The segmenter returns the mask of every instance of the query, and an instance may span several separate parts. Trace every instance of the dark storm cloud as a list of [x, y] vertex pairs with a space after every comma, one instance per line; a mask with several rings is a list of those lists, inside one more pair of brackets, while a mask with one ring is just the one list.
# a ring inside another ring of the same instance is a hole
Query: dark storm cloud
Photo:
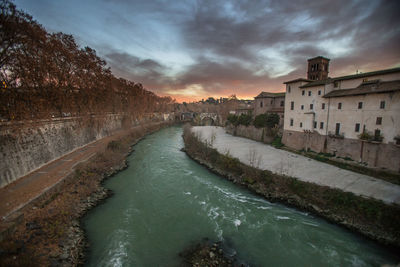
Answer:
[[105, 55], [106, 60], [115, 75], [137, 82], [145, 83], [153, 85], [159, 85], [163, 83], [165, 79], [164, 72], [167, 68], [159, 63], [151, 59], [141, 59], [138, 57], [128, 54], [124, 52], [112, 52]]
[[[157, 4], [144, 4], [146, 9], [158, 14], [159, 18], [165, 17], [182, 23], [176, 26], [182, 34], [184, 45], [194, 56], [195, 62], [174, 77], [165, 78], [160, 64], [153, 61], [146, 70], [152, 77], [140, 75], [135, 77], [144, 79], [161, 89], [166, 81], [170, 88], [182, 88], [191, 84], [202, 84], [206, 91], [217, 93], [227, 87], [232, 86], [232, 81], [238, 81], [242, 84], [265, 86], [272, 85], [277, 86], [273, 90], [283, 89], [280, 83], [291, 78], [304, 77], [307, 58], [319, 55], [331, 57], [334, 74], [341, 73], [341, 69], [352, 70], [360, 69], [374, 62], [380, 62], [374, 68], [389, 67], [400, 63], [400, 35], [399, 31], [400, 19], [400, 2], [396, 1], [272, 1], [255, 1], [246, 0], [233, 2], [219, 1], [200, 1], [182, 7], [178, 5], [172, 6], [165, 2], [157, 2]], [[283, 76], [272, 78], [269, 72], [260, 75], [255, 74], [270, 61], [269, 55], [260, 53], [265, 48], [276, 48], [294, 70]], [[137, 63], [128, 65], [131, 73], [138, 73], [135, 68], [143, 69], [141, 65]], [[341, 54], [335, 51], [340, 47], [349, 51]], [[182, 16], [170, 16], [172, 11]], [[183, 15], [183, 10], [188, 13]]]
[[282, 82], [299, 77], [305, 77], [307, 58], [321, 55], [331, 58], [330, 76], [354, 73], [356, 70], [367, 71], [393, 67], [400, 64], [400, 1], [370, 0], [320, 0], [316, 1], [302, 0], [293, 1], [271, 0], [250, 0], [220, 1], [212, 0], [166, 1], [162, 0], [150, 1], [107, 0], [101, 1], [89, 0], [78, 4], [74, 1], [58, 2], [47, 0], [37, 0], [34, 4], [27, 0], [16, 0], [18, 7], [20, 1], [34, 11], [34, 17], [55, 30], [74, 34], [83, 45], [93, 46], [107, 61], [116, 75], [142, 83], [149, 89], [160, 93], [189, 87], [194, 84], [199, 85], [208, 93], [212, 94], [224, 93], [239, 87], [241, 95], [256, 95], [260, 90], [283, 91]]
[[[330, 55], [332, 47], [315, 47], [318, 42], [328, 39], [337, 40], [350, 36], [354, 50], [353, 54], [363, 54], [371, 48], [375, 49], [379, 46], [381, 51], [386, 46], [391, 48], [399, 35], [400, 12], [400, 2], [396, 1], [336, 1], [240, 1], [227, 10], [225, 6], [226, 2], [206, 1], [200, 3], [194, 13], [193, 20], [189, 21], [183, 28], [188, 45], [200, 53], [206, 51], [210, 51], [218, 55], [243, 60], [253, 60], [260, 57], [257, 52], [258, 48], [279, 46], [289, 57], [293, 56], [299, 58], [292, 63], [305, 62], [305, 58], [321, 54]], [[396, 54], [398, 62], [399, 53], [389, 49]], [[293, 49], [292, 44], [298, 44], [297, 48]], [[388, 30], [392, 34], [387, 34]]]

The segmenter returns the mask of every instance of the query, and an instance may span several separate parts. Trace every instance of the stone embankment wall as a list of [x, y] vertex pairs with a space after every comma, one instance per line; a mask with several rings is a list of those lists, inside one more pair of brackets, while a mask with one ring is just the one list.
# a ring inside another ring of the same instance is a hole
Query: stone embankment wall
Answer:
[[97, 140], [110, 135], [119, 130], [143, 123], [149, 121], [163, 121], [175, 118], [166, 114], [149, 114], [140, 118], [132, 118], [122, 114], [111, 114], [103, 116], [98, 116], [67, 118], [60, 118], [47, 120], [4, 123], [0, 124], [0, 188], [31, 172], [47, 163], [63, 156], [78, 148]]
[[393, 143], [386, 144], [377, 142], [368, 142], [356, 139], [339, 138], [320, 135], [320, 134], [312, 132], [307, 133], [285, 130], [282, 137], [282, 142], [289, 147], [298, 150], [311, 150], [317, 152], [331, 153], [337, 157], [347, 158], [366, 163], [368, 167], [377, 168], [382, 168], [397, 172], [400, 172], [400, 146]]
[[265, 143], [269, 143], [268, 144], [272, 142], [274, 138], [271, 134], [269, 130], [266, 128], [256, 128], [256, 127], [252, 125], [248, 126], [241, 125], [235, 126], [230, 125], [225, 127], [226, 132], [229, 134], [236, 136], [244, 137], [253, 140]]

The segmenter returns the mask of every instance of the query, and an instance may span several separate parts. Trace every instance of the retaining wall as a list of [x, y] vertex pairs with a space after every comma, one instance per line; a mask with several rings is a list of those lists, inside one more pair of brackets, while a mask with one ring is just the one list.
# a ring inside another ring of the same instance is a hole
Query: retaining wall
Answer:
[[307, 133], [303, 132], [285, 130], [282, 137], [282, 143], [291, 148], [298, 150], [307, 150], [309, 149], [316, 152], [330, 153], [339, 157], [352, 159], [352, 160], [366, 163], [368, 167], [382, 168], [397, 172], [400, 172], [400, 146], [392, 143], [387, 144], [376, 142], [368, 142], [356, 139], [339, 138], [324, 136], [314, 132]]
[[226, 132], [229, 134], [236, 136], [244, 137], [253, 140], [265, 143], [271, 143], [273, 139], [273, 137], [269, 135], [269, 132], [267, 128], [256, 128], [256, 127], [252, 125], [248, 126], [241, 125], [235, 126], [230, 125], [225, 127]]
[[143, 123], [147, 121], [159, 121], [168, 120], [174, 116], [165, 117], [164, 114], [153, 114], [134, 119], [122, 114], [108, 114], [110, 115], [97, 116], [53, 119], [47, 120], [4, 123], [0, 125], [0, 188], [54, 160], [63, 156], [80, 147], [102, 138], [110, 135], [119, 130]]

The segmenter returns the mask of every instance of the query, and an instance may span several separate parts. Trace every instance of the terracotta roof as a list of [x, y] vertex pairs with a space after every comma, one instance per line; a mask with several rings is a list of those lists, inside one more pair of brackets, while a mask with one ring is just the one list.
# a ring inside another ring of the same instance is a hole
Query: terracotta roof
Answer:
[[333, 78], [329, 78], [322, 80], [313, 81], [305, 85], [301, 86], [300, 87], [300, 88], [304, 88], [318, 86], [323, 85], [337, 81], [361, 78], [377, 75], [388, 74], [398, 72], [400, 72], [400, 68], [391, 68], [393, 69], [388, 69], [370, 72], [344, 76], [337, 77]]
[[391, 73], [400, 72], [400, 66], [399, 68], [395, 68], [382, 70], [357, 74], [344, 76], [334, 78], [335, 81], [345, 80], [357, 78], [361, 78], [376, 75], [389, 74]]
[[284, 107], [280, 107], [276, 108], [272, 108], [267, 111], [267, 112], [272, 113], [283, 113], [284, 111]]
[[305, 81], [303, 82], [312, 82], [312, 80], [307, 79], [303, 78], [299, 78], [297, 79], [285, 82], [282, 84], [287, 84], [292, 83]]
[[328, 93], [328, 94], [324, 95], [325, 98], [336, 97], [349, 96], [362, 95], [378, 93], [383, 93], [396, 91], [400, 91], [400, 80], [381, 82], [379, 80], [375, 80], [373, 81], [365, 82], [356, 88], [335, 90]]
[[322, 80], [318, 80], [312, 81], [309, 83], [301, 86], [298, 88], [304, 88], [318, 86], [327, 84], [333, 82], [334, 79], [330, 78], [329, 78]]
[[274, 93], [268, 92], [261, 92], [260, 94], [255, 97], [256, 98], [266, 98], [266, 97], [270, 98], [283, 97], [285, 96], [285, 92]]
[[322, 56], [318, 56], [313, 58], [308, 59], [308, 61], [310, 61], [318, 58], [322, 58], [327, 60], [330, 61], [330, 59]]

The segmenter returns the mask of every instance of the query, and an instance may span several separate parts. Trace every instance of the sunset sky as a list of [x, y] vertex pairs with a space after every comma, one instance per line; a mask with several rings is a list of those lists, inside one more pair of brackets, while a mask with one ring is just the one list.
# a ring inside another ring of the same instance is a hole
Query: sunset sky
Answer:
[[169, 95], [180, 101], [192, 101], [209, 97], [224, 97], [234, 94], [241, 98], [251, 99], [261, 91], [279, 92], [284, 90], [284, 81], [306, 76], [306, 60], [321, 55], [331, 59], [329, 77], [337, 76], [388, 68], [400, 67], [400, 1], [394, 0], [370, 1], [366, 0], [274, 1], [240, 0], [236, 1], [198, 1], [92, 0], [34, 0], [16, 0], [17, 7], [30, 14], [50, 32], [62, 32], [73, 35], [80, 46], [89, 46], [97, 50], [98, 55], [106, 60], [114, 75], [141, 83], [148, 89], [160, 95]]

